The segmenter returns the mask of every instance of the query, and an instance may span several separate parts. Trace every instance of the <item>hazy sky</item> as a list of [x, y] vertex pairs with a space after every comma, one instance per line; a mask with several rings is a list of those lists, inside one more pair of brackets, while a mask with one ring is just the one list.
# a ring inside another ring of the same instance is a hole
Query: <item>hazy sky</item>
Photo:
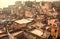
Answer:
[[[7, 7], [8, 5], [12, 5], [17, 1], [27, 1], [29, 0], [0, 0], [0, 8]], [[34, 1], [35, 0], [31, 0], [29, 1]], [[43, 1], [41, 0], [36, 0], [39, 1]], [[48, 0], [43, 0], [46, 1]], [[52, 0], [53, 1], [55, 0]], [[50, 0], [50, 1], [51, 1], [51, 0]]]

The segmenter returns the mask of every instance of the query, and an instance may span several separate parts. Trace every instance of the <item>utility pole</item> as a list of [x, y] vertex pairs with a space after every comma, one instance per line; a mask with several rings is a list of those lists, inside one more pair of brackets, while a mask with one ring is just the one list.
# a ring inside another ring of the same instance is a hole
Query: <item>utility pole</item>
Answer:
[[36, 3], [36, 0], [35, 1]]

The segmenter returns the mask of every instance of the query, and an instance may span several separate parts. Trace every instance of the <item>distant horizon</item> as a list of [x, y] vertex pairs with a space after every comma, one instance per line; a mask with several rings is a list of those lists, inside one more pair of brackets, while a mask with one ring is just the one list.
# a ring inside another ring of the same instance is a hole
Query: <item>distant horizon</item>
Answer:
[[[14, 5], [16, 1], [36, 1], [34, 0], [0, 0], [0, 8], [8, 7], [8, 5]], [[35, 0], [38, 1], [60, 1], [60, 0]]]

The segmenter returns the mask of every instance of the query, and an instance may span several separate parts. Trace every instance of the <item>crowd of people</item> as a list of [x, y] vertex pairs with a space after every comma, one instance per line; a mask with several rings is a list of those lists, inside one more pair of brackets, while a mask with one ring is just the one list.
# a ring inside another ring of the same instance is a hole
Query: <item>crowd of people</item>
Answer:
[[[2, 14], [5, 17], [4, 15], [7, 15], [6, 18], [3, 19], [9, 18], [10, 19], [11, 18], [12, 19], [20, 20], [20, 19], [26, 19], [26, 18], [30, 18], [34, 20], [33, 22], [27, 24], [28, 27], [29, 28], [29, 25], [30, 27], [33, 27], [37, 29], [43, 29], [44, 32], [45, 30], [51, 33], [52, 38], [49, 38], [49, 39], [56, 39], [58, 36], [60, 36], [60, 34], [59, 34], [60, 18], [59, 17], [60, 16], [58, 11], [57, 11], [57, 9], [56, 9], [55, 5], [52, 2], [30, 2], [29, 0], [28, 2], [25, 2], [25, 4], [22, 5], [18, 10], [18, 13], [16, 14], [15, 12], [14, 14], [11, 14], [11, 12], [9, 12], [10, 13], [9, 15], [7, 14], [8, 12], [6, 11], [5, 12], [3, 11], [3, 13], [6, 13], [6, 14]], [[1, 14], [1, 13], [0, 14]], [[2, 18], [2, 17], [1, 18]]]

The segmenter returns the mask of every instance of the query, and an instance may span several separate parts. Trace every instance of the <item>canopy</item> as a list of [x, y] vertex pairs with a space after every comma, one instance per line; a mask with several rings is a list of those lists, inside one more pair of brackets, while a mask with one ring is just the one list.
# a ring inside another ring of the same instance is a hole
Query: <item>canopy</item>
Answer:
[[36, 29], [30, 32], [40, 37], [43, 33], [42, 31]]
[[21, 24], [32, 22], [33, 19], [27, 18], [29, 19], [25, 19], [17, 20], [14, 22]]

